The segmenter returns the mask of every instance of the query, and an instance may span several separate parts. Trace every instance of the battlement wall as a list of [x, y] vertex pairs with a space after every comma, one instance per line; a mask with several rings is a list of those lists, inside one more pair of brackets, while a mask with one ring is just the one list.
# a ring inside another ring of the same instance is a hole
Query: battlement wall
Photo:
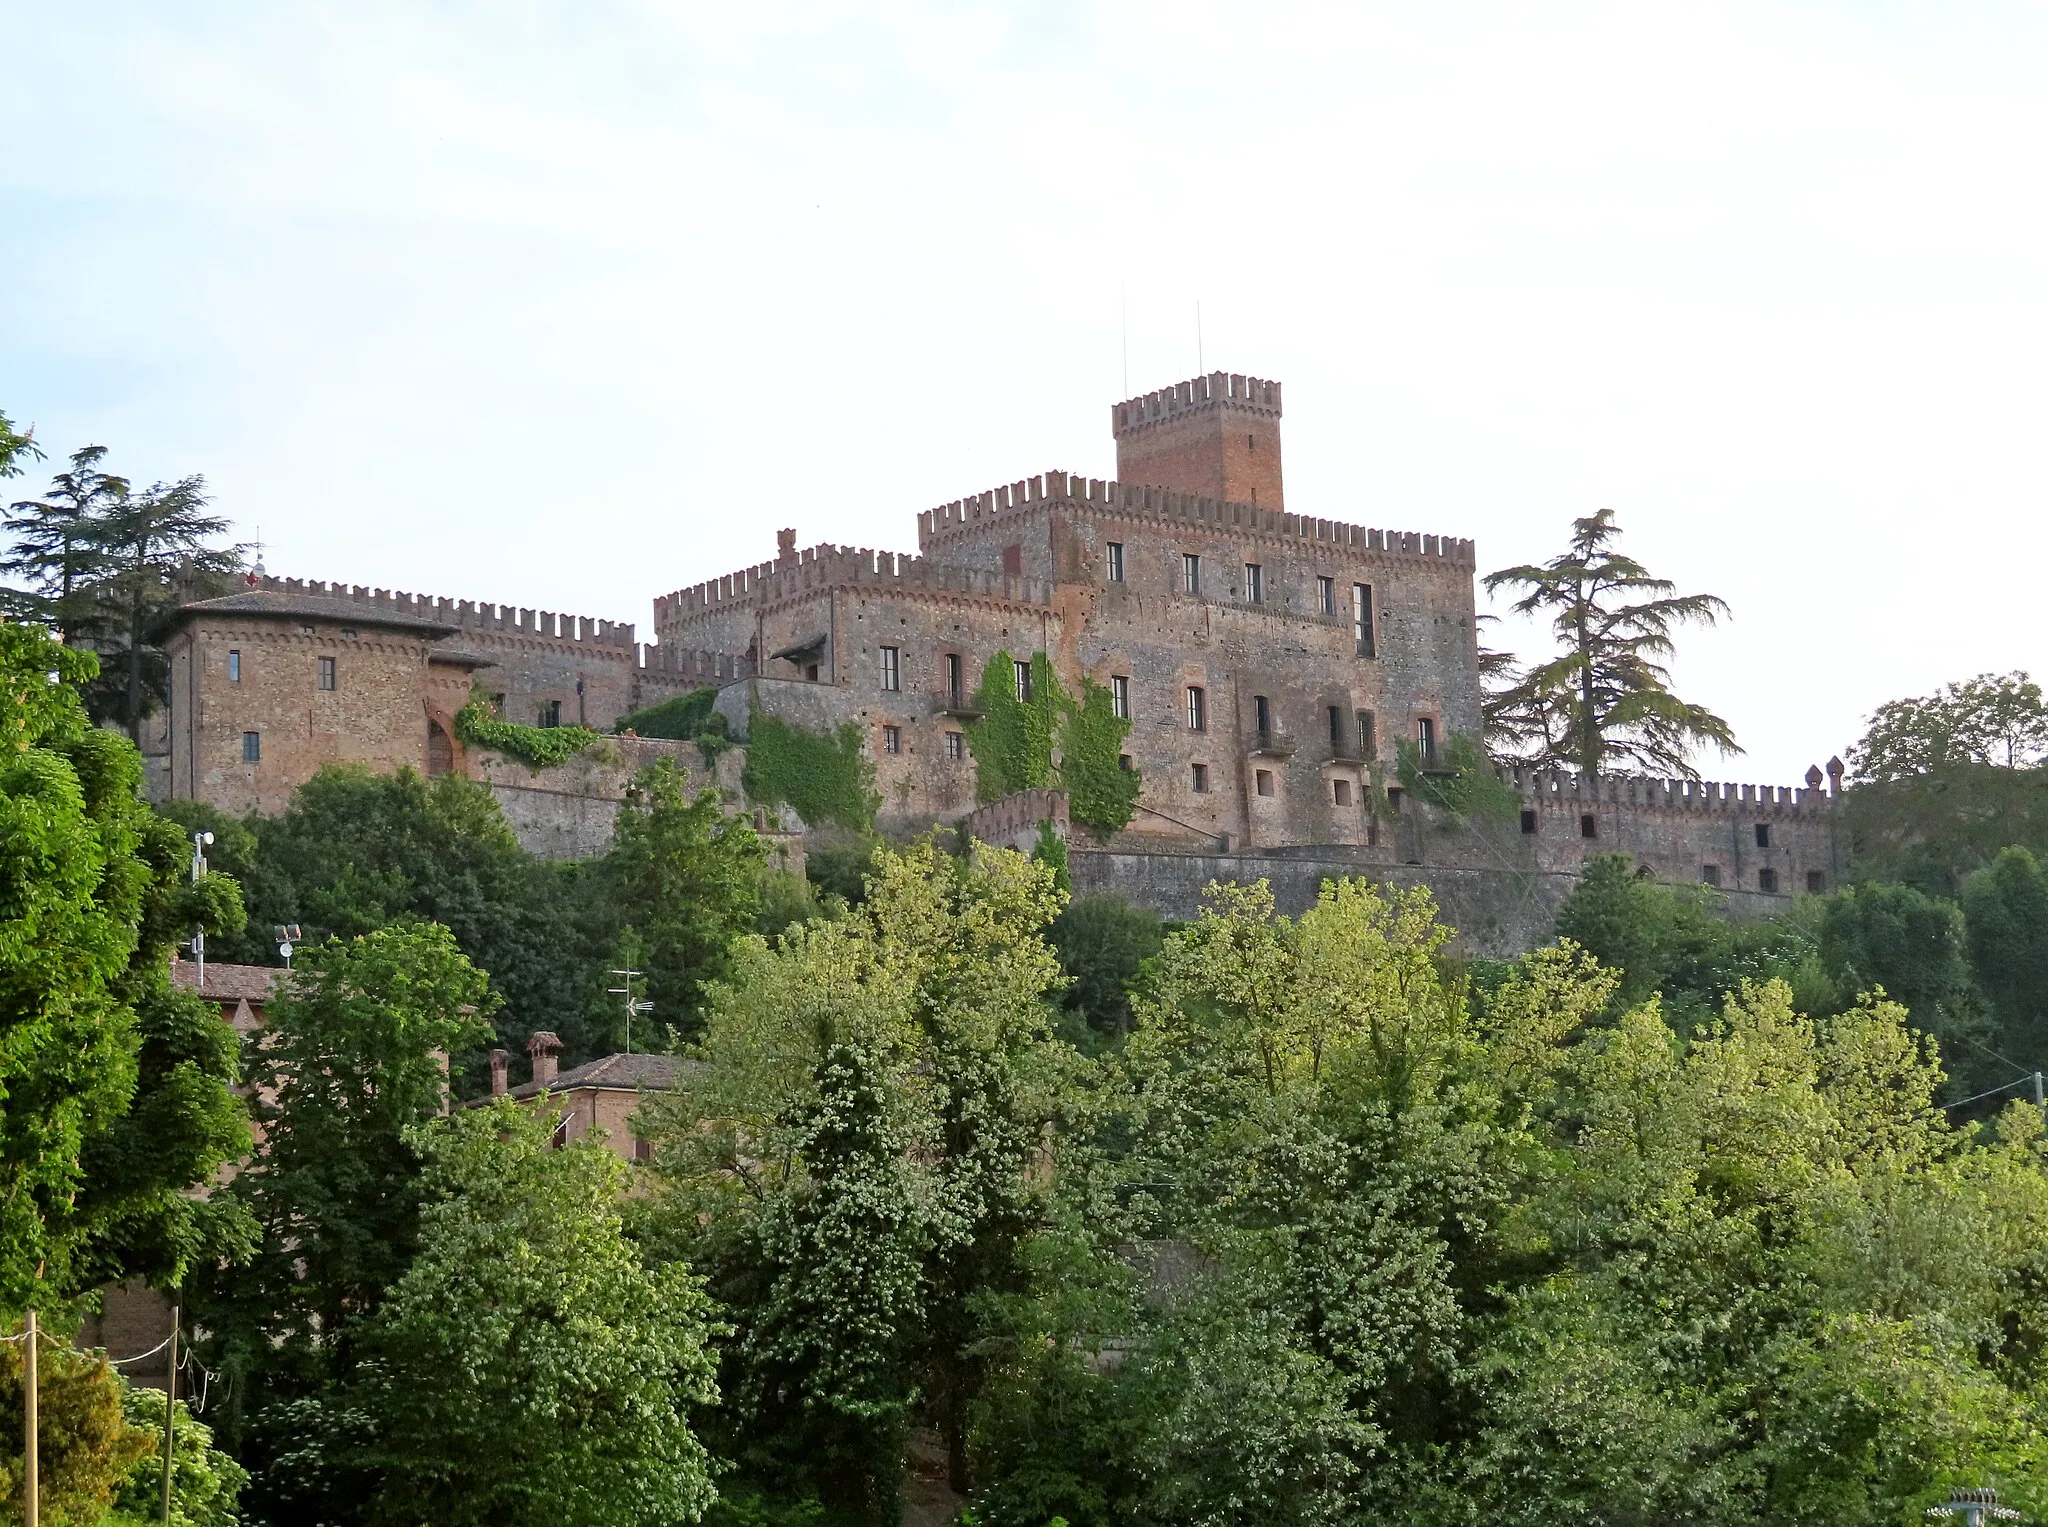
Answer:
[[1476, 567], [1476, 548], [1472, 539], [1372, 528], [1146, 485], [1087, 478], [1055, 470], [921, 512], [918, 519], [920, 549], [929, 552], [933, 544], [988, 527], [989, 523], [1062, 503], [1181, 522], [1426, 559], [1467, 567]]
[[1521, 791], [1528, 804], [1539, 810], [1575, 811], [1584, 807], [1621, 805], [1651, 811], [1770, 817], [1822, 817], [1832, 808], [1832, 798], [1825, 789], [1689, 780], [1610, 776], [1591, 778], [1558, 771], [1531, 771], [1507, 766], [1498, 775]]
[[1195, 378], [1112, 405], [1113, 430], [1119, 437], [1139, 428], [1189, 412], [1227, 404], [1242, 409], [1261, 412], [1276, 418], [1281, 415], [1281, 383], [1219, 371]]
[[1051, 821], [1060, 837], [1069, 837], [1069, 796], [1065, 790], [1040, 788], [1017, 792], [976, 808], [960, 823], [961, 834], [974, 841], [1028, 852], [1035, 846], [1041, 822]]
[[944, 565], [910, 554], [820, 544], [787, 559], [764, 563], [657, 598], [654, 603], [657, 629], [665, 629], [702, 613], [796, 596], [806, 591], [848, 585], [964, 593], [1041, 606], [1051, 605], [1053, 589], [1047, 581]]
[[689, 688], [710, 687], [739, 681], [754, 676], [754, 666], [745, 655], [680, 649], [662, 644], [648, 643], [635, 647], [637, 673], [644, 679], [665, 681]]
[[260, 576], [248, 585], [249, 590], [312, 597], [357, 603], [382, 612], [441, 622], [472, 631], [511, 635], [581, 646], [603, 646], [631, 651], [635, 647], [634, 625], [552, 612], [303, 579]]

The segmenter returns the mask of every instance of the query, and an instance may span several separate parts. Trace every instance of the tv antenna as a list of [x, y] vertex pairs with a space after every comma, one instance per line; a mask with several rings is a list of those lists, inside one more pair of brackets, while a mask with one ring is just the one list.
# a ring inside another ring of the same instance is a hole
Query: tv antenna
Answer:
[[608, 973], [621, 979], [626, 983], [619, 987], [607, 988], [607, 994], [624, 996], [625, 1024], [625, 1053], [631, 1054], [631, 1022], [635, 1013], [646, 1013], [652, 1011], [654, 1004], [645, 1000], [636, 1000], [634, 993], [634, 982], [645, 974], [639, 969], [612, 969]]

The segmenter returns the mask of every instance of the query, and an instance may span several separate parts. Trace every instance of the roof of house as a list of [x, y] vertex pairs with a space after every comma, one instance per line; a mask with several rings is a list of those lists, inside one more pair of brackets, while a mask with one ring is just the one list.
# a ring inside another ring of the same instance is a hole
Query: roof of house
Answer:
[[[205, 980], [199, 994], [206, 999], [223, 1002], [248, 1001], [254, 1003], [265, 1002], [273, 993], [277, 979], [286, 973], [281, 969], [208, 960], [205, 966]], [[188, 987], [198, 986], [198, 968], [194, 962], [174, 958], [171, 971], [173, 982]]]
[[438, 636], [453, 635], [459, 627], [409, 614], [380, 609], [374, 604], [265, 590], [250, 591], [183, 604], [175, 617], [180, 621], [209, 614], [263, 616], [331, 621], [347, 625], [403, 630]]
[[679, 1073], [696, 1068], [700, 1063], [674, 1056], [620, 1053], [597, 1059], [558, 1075], [546, 1085], [528, 1082], [510, 1089], [510, 1095], [517, 1098], [588, 1088], [642, 1091], [665, 1091], [674, 1088]]

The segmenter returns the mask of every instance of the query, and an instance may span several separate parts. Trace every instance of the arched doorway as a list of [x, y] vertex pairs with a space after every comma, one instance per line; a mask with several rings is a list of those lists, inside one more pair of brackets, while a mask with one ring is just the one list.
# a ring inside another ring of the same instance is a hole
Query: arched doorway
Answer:
[[428, 718], [427, 771], [429, 778], [454, 772], [454, 750], [452, 740], [438, 720]]

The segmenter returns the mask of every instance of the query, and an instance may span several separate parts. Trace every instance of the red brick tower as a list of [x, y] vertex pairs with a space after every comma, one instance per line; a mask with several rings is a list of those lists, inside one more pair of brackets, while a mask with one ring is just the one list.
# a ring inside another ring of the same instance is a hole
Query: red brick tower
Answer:
[[1281, 391], [1280, 383], [1216, 372], [1112, 406], [1120, 482], [1151, 485], [1273, 509], [1283, 508], [1280, 437]]

